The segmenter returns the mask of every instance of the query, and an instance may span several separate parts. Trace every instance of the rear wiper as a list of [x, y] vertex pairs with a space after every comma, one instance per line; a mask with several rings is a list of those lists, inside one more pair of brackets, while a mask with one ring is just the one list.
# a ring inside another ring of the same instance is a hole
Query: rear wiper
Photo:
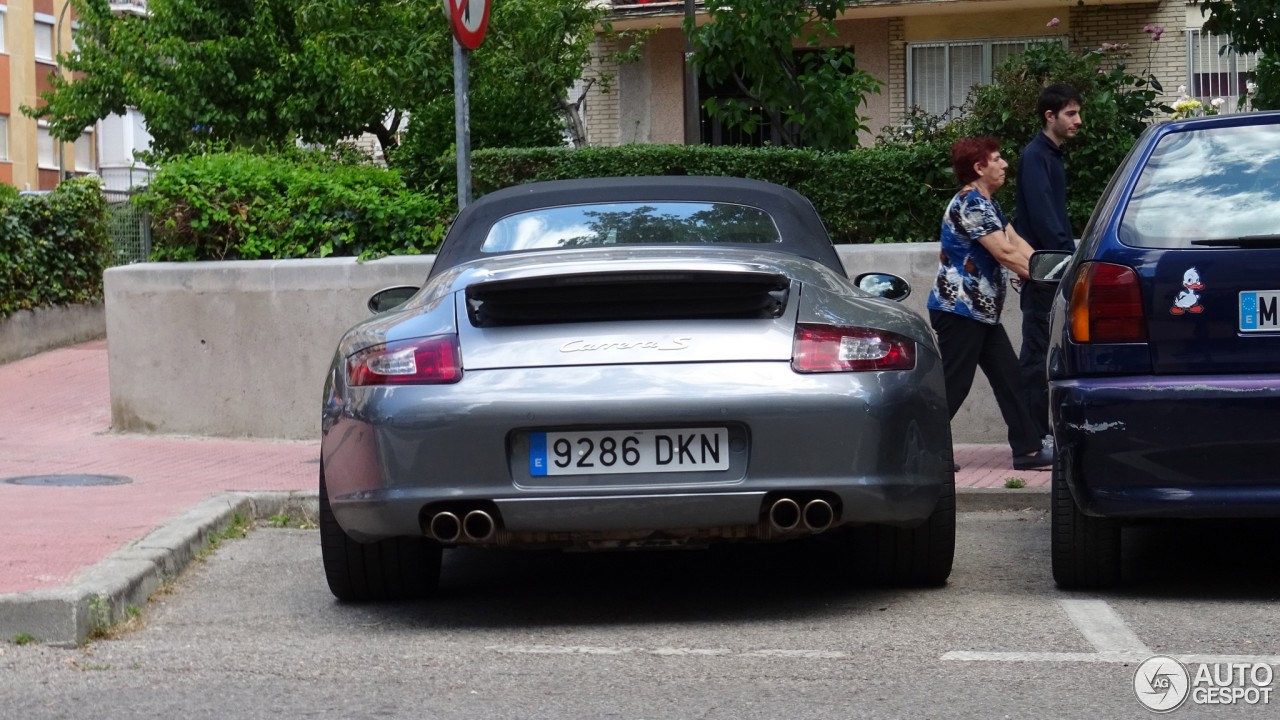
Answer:
[[1268, 234], [1264, 235], [1252, 235], [1235, 238], [1223, 238], [1191, 240], [1191, 245], [1205, 246], [1248, 247], [1280, 247], [1280, 234]]

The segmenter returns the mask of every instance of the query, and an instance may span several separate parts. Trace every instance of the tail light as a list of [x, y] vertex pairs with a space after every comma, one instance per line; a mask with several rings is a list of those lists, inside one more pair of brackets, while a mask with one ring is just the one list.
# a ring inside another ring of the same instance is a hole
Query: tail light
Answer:
[[796, 329], [793, 342], [792, 369], [800, 373], [877, 371], [884, 370], [910, 370], [915, 367], [916, 345], [913, 340], [895, 333], [880, 330], [811, 324], [799, 324]]
[[1141, 343], [1147, 341], [1146, 325], [1139, 280], [1136, 272], [1131, 267], [1097, 262], [1083, 264], [1075, 276], [1070, 307], [1071, 339], [1078, 343]]
[[369, 347], [354, 354], [347, 359], [347, 378], [350, 386], [441, 384], [453, 383], [460, 380], [462, 375], [457, 335], [446, 335], [393, 342]]

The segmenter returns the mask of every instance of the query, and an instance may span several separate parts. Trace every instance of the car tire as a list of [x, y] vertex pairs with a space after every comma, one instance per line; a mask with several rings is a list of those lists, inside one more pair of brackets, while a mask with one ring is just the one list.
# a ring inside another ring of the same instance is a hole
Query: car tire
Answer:
[[1052, 572], [1056, 585], [1063, 589], [1099, 589], [1113, 586], [1119, 583], [1121, 575], [1121, 524], [1118, 520], [1085, 515], [1072, 496], [1062, 457], [1057, 455], [1054, 462], [1051, 479], [1051, 556]]
[[948, 478], [929, 518], [922, 524], [911, 528], [877, 525], [870, 525], [852, 528], [846, 539], [848, 551], [851, 555], [848, 569], [851, 581], [861, 584], [926, 587], [944, 586], [952, 570], [955, 546], [956, 517], [954, 476], [948, 473]]
[[345, 601], [390, 601], [422, 599], [431, 596], [437, 588], [442, 558], [442, 548], [437, 542], [424, 538], [394, 538], [366, 543], [359, 542], [350, 537], [337, 522], [330, 505], [322, 464], [319, 482], [319, 524], [324, 572], [331, 591], [338, 599]]

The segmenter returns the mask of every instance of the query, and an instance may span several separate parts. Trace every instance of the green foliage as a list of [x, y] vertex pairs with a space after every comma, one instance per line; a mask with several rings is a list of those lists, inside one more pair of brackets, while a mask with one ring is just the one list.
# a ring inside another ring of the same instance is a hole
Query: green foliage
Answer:
[[835, 17], [857, 0], [707, 0], [705, 6], [711, 21], [699, 26], [684, 24], [693, 41], [697, 71], [713, 85], [735, 88], [747, 99], [709, 99], [705, 104], [712, 116], [752, 134], [766, 115], [771, 125], [780, 131], [785, 145], [830, 150], [843, 150], [858, 146], [858, 132], [866, 129], [867, 117], [858, 113], [868, 93], [880, 92], [880, 82], [856, 66], [853, 48], [829, 45], [837, 37]]
[[1065, 82], [1078, 90], [1083, 98], [1082, 109], [1083, 124], [1076, 138], [1068, 144], [1067, 179], [1069, 213], [1075, 232], [1081, 232], [1101, 192], [1138, 137], [1154, 117], [1172, 110], [1157, 99], [1163, 90], [1157, 78], [1145, 71], [1135, 75], [1129, 68], [1130, 52], [1126, 46], [1109, 44], [1078, 54], [1055, 42], [1033, 44], [1023, 55], [1012, 58], [995, 71], [995, 83], [974, 88], [968, 114], [950, 128], [951, 135], [991, 135], [1001, 139], [1001, 152], [1011, 165], [1009, 180], [998, 196], [1006, 208], [1012, 212], [1016, 161], [1023, 147], [1043, 128], [1035, 112], [1040, 89], [1053, 82]]
[[107, 232], [106, 204], [96, 177], [64, 181], [51, 194], [18, 196], [11, 188], [0, 193], [0, 318], [19, 310], [100, 300], [102, 295], [102, 274], [107, 264], [110, 242]]
[[439, 199], [407, 189], [396, 172], [365, 164], [353, 164], [316, 151], [291, 150], [273, 154], [256, 154], [243, 151], [189, 156], [164, 163], [146, 192], [134, 199], [150, 209], [153, 220], [153, 260], [180, 260], [287, 258], [353, 255], [364, 258], [386, 254], [413, 254], [432, 251], [442, 237], [448, 209]]
[[[96, 120], [134, 106], [145, 116], [158, 154], [175, 155], [219, 147], [282, 148], [296, 140], [328, 145], [363, 132], [374, 133], [392, 164], [407, 110], [423, 113], [416, 129], [425, 152], [438, 154], [453, 141], [453, 71], [451, 34], [440, 3], [381, 0], [149, 0], [147, 18], [112, 16], [108, 0], [72, 0], [79, 15], [78, 48], [64, 56], [64, 68], [79, 74], [73, 81], [54, 76], [44, 107], [23, 109], [28, 115], [49, 119], [52, 134], [70, 141]], [[496, 0], [486, 41], [472, 56], [474, 71], [471, 76], [476, 136], [480, 146], [525, 136], [527, 142], [555, 142], [563, 125], [561, 99], [565, 90], [581, 73], [596, 23], [606, 10], [589, 7], [589, 0]]]
[[[919, 241], [936, 239], [943, 206], [951, 190], [949, 164], [939, 167], [939, 145], [927, 145], [866, 149], [843, 153], [796, 149], [657, 145], [630, 145], [618, 147], [509, 149], [477, 151], [473, 156], [473, 178], [477, 196], [511, 185], [543, 180], [617, 176], [670, 175], [733, 176], [765, 180], [796, 189], [813, 202], [835, 242]], [[443, 176], [454, 171], [450, 163], [442, 161], [435, 171]]]
[[[563, 144], [565, 128], [565, 94], [591, 60], [590, 47], [595, 27], [607, 14], [605, 6], [592, 7], [584, 0], [501, 0], [493, 5], [489, 27], [482, 45], [470, 55], [469, 74], [470, 139], [473, 150], [488, 147], [536, 147]], [[448, 86], [413, 101], [409, 128], [393, 162], [407, 168], [422, 167], [453, 148], [455, 139], [455, 109], [450, 58]]]
[[1247, 101], [1256, 109], [1280, 109], [1280, 0], [1201, 0], [1201, 14], [1207, 16], [1204, 27], [1211, 33], [1230, 35], [1232, 49], [1239, 53], [1260, 53], [1255, 73], [1256, 88]]

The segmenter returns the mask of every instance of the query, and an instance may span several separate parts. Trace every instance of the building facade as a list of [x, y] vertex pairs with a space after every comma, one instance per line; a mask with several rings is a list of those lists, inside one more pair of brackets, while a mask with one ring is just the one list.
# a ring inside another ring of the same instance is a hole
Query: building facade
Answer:
[[[1106, 43], [1129, 45], [1128, 68], [1137, 75], [1154, 74], [1162, 83], [1168, 103], [1177, 99], [1180, 85], [1207, 104], [1214, 97], [1224, 97], [1226, 109], [1234, 109], [1254, 60], [1216, 52], [1226, 40], [1203, 34], [1200, 7], [1185, 0], [1084, 0], [1068, 3], [1057, 0], [864, 0], [848, 9], [837, 23], [839, 36], [830, 42], [853, 47], [858, 66], [882, 82], [882, 92], [868, 96], [862, 112], [870, 118], [859, 140], [866, 147], [883, 128], [901, 125], [914, 107], [936, 116], [955, 112], [965, 101], [973, 84], [990, 82], [993, 68], [1034, 41], [1051, 40], [1079, 49], [1097, 48]], [[612, 0], [612, 23], [614, 30], [650, 30], [641, 49], [641, 61], [622, 65], [600, 63], [589, 72], [614, 76], [614, 82], [604, 91], [597, 82], [584, 104], [589, 144], [684, 143], [684, 35], [681, 25], [685, 11], [684, 0]], [[703, 111], [699, 133], [704, 142], [723, 143], [727, 136]], [[615, 40], [597, 40], [594, 56], [607, 58]], [[698, 23], [707, 21], [699, 1], [696, 5]]]
[[[65, 71], [57, 64], [57, 57], [74, 49], [76, 24], [75, 11], [66, 0], [0, 0], [0, 180], [23, 190], [50, 190], [64, 177], [91, 174], [101, 174], [107, 188], [123, 190], [145, 182], [146, 172], [133, 158], [134, 151], [149, 148], [150, 137], [140, 116], [134, 110], [123, 116], [113, 116], [91, 126], [74, 142], [60, 142], [51, 136], [46, 123], [27, 117], [20, 108], [42, 106], [41, 94], [51, 88], [50, 76]], [[112, 9], [122, 13], [145, 13], [145, 0], [115, 0]]]

